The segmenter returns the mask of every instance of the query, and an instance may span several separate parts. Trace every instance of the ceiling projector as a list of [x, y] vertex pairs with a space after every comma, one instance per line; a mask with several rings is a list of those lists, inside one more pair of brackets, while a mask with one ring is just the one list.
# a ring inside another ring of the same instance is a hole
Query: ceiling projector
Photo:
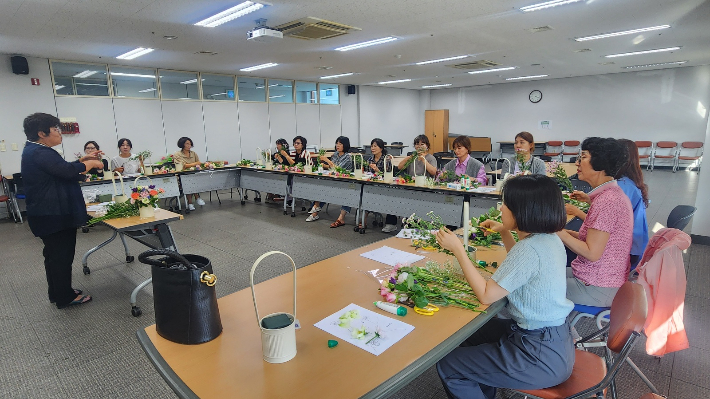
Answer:
[[263, 27], [256, 29], [247, 32], [247, 40], [250, 40], [258, 42], [268, 42], [275, 41], [283, 38], [283, 33], [280, 31], [268, 28]]

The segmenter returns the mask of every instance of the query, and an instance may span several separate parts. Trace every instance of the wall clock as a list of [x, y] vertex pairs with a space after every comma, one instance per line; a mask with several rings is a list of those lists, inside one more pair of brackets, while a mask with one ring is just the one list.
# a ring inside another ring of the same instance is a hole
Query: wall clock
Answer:
[[537, 103], [541, 101], [542, 97], [542, 92], [539, 90], [534, 90], [530, 92], [529, 96], [529, 100], [533, 103]]

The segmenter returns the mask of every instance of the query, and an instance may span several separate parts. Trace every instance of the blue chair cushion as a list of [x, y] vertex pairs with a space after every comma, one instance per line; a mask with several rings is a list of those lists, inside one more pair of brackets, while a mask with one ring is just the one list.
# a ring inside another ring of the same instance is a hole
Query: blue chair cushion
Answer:
[[585, 313], [595, 315], [597, 315], [602, 312], [608, 310], [610, 310], [610, 307], [599, 307], [576, 304], [575, 305], [573, 310], [581, 313]]

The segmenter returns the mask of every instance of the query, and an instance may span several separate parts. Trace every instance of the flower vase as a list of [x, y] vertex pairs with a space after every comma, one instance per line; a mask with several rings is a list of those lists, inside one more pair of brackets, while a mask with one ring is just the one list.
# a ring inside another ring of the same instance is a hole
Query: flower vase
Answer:
[[416, 162], [421, 158], [416, 158], [413, 163], [414, 167], [414, 180], [415, 186], [420, 187], [425, 187], [426, 185], [426, 167], [424, 173], [421, 175], [417, 175], [416, 172]]
[[144, 207], [139, 207], [140, 218], [143, 219], [152, 218], [155, 216], [154, 212], [155, 208], [151, 206], [146, 206]]
[[144, 166], [144, 174], [147, 175], [151, 175], [153, 174], [153, 170], [152, 166]]
[[269, 161], [267, 161], [265, 165], [265, 169], [268, 170], [273, 170], [273, 162]]
[[175, 170], [176, 172], [180, 172], [183, 171], [184, 165], [183, 163], [175, 163]]

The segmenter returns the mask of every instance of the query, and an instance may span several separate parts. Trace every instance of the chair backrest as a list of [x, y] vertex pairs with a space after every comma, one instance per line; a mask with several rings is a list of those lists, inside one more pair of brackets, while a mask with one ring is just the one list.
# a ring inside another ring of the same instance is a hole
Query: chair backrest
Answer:
[[574, 157], [570, 157], [569, 162], [572, 163], [576, 163], [576, 162], [578, 158], [577, 156], [572, 156]]
[[701, 148], [702, 148], [704, 143], [700, 142], [695, 142], [692, 141], [688, 142], [682, 142], [681, 144], [682, 148], [696, 149]]
[[648, 310], [646, 295], [643, 286], [630, 282], [626, 282], [617, 292], [613, 300], [611, 308], [607, 347], [614, 352], [618, 353], [622, 350], [633, 333], [640, 333], [643, 329], [647, 316]]
[[356, 147], [350, 147], [349, 152], [350, 153], [357, 153], [364, 154], [365, 152], [366, 151], [362, 148]]
[[648, 148], [652, 147], [653, 143], [650, 141], [635, 141], [636, 146], [640, 149], [641, 148]]
[[678, 146], [677, 142], [671, 141], [660, 141], [656, 143], [656, 148], [674, 148]]
[[666, 227], [670, 228], [674, 228], [682, 231], [689, 223], [697, 209], [696, 207], [688, 205], [677, 205], [671, 212], [668, 217]]
[[567, 146], [578, 146], [580, 145], [580, 141], [572, 140], [567, 140], [569, 141], [564, 141], [564, 145]]
[[684, 159], [694, 158], [698, 158], [703, 155], [703, 149], [704, 143], [700, 142], [694, 142], [682, 142], [679, 149], [678, 148], [678, 153], [679, 157], [687, 157]]
[[408, 156], [411, 156], [413, 152], [414, 151], [409, 151], [409, 153], [408, 151], [406, 155]]
[[392, 142], [392, 145], [403, 145], [403, 142]]
[[563, 142], [561, 141], [548, 141], [546, 144], [551, 147], [559, 147], [563, 145]]
[[552, 161], [552, 157], [550, 156], [542, 155], [536, 156], [543, 161], [548, 162]]

